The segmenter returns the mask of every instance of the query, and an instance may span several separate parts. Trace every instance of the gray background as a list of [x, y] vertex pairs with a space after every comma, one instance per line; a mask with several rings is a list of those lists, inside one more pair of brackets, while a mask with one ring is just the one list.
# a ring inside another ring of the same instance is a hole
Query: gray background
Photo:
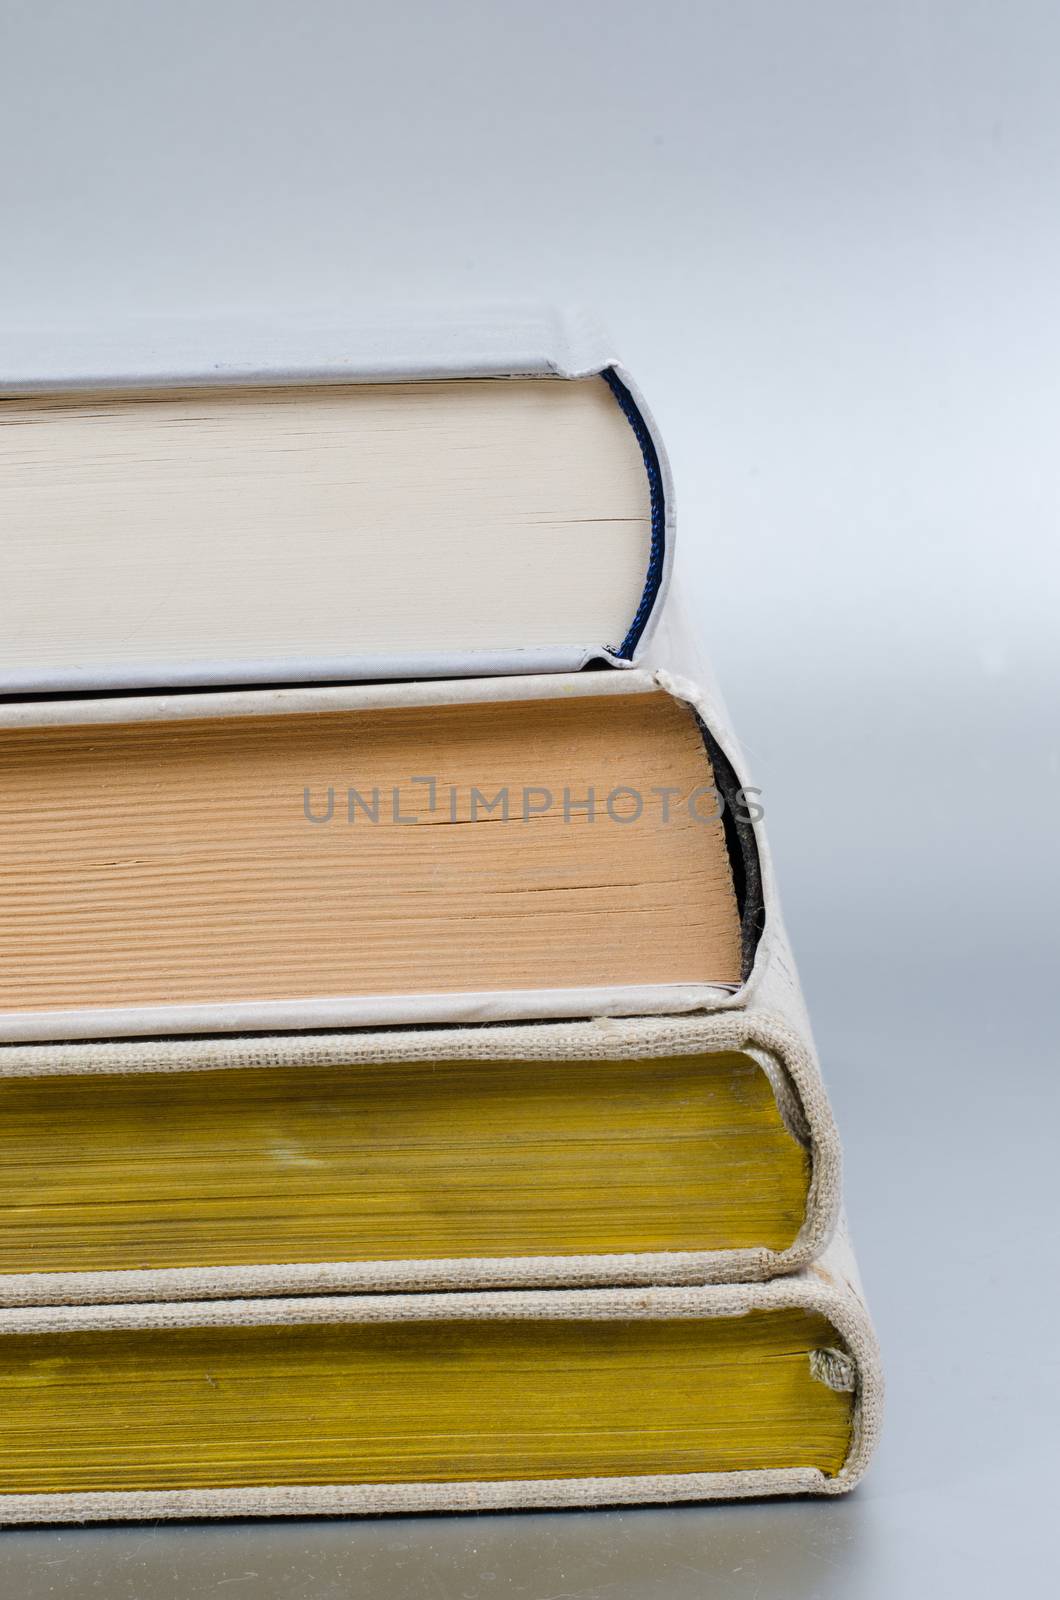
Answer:
[[19, 322], [105, 322], [133, 311], [312, 311], [336, 319], [367, 301], [539, 296], [589, 303], [611, 324], [669, 439], [678, 486], [684, 578], [767, 801], [788, 913], [848, 1154], [848, 1205], [886, 1357], [891, 1401], [884, 1448], [863, 1489], [843, 1502], [519, 1517], [8, 1532], [0, 1540], [4, 1597], [278, 1595], [547, 1600], [668, 1596], [863, 1597], [1048, 1591], [1057, 1482], [1054, 1245], [1056, 816], [1060, 470], [1056, 441], [1060, 377], [1060, 13], [1053, 4], [836, 0], [400, 4], [195, 0], [172, 4], [0, 0], [1, 304]]

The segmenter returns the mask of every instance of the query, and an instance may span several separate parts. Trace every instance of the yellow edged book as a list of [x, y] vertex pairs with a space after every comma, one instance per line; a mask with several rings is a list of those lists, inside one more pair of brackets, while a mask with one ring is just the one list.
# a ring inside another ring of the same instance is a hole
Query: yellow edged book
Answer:
[[345, 1296], [7, 1310], [0, 1313], [0, 1520], [14, 1522], [202, 1515], [343, 1513], [676, 1501], [764, 1494], [839, 1493], [858, 1480], [878, 1428], [879, 1374], [871, 1329], [840, 1244], [817, 1265], [767, 1284], [710, 1287]]
[[749, 1014], [382, 1032], [0, 1048], [0, 1305], [340, 1290], [682, 1282], [758, 1278], [808, 1262], [830, 1237], [838, 1204], [838, 1144], [817, 1066], [796, 1034], [753, 1009]]

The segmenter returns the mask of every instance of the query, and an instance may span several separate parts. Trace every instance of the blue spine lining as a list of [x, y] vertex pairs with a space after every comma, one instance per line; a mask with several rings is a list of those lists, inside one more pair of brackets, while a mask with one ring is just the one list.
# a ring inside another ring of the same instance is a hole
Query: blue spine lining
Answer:
[[624, 659], [631, 659], [649, 618], [661, 584], [665, 555], [665, 505], [661, 468], [654, 442], [630, 392], [610, 367], [602, 373], [638, 442], [649, 482], [651, 539], [649, 561], [642, 598], [627, 634], [613, 654]]

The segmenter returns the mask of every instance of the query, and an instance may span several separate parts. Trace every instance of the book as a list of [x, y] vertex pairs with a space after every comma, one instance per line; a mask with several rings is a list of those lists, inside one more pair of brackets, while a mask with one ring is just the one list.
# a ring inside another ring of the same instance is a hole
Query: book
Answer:
[[741, 988], [754, 966], [763, 915], [754, 802], [698, 708], [693, 688], [635, 671], [418, 683], [11, 703], [0, 706], [0, 821], [6, 842], [0, 882], [0, 1039], [24, 1040], [684, 1011], [723, 1002]]
[[0, 337], [0, 496], [4, 504], [4, 582], [0, 596], [0, 694], [575, 670], [594, 660], [628, 666], [649, 634], [670, 566], [672, 524], [668, 469], [654, 422], [607, 340], [568, 316], [480, 312], [433, 325], [408, 321], [331, 334], [240, 327], [194, 339], [166, 324], [129, 334], [125, 346], [78, 353], [77, 341]]
[[341, 1291], [685, 1283], [758, 1279], [802, 1266], [818, 1254], [832, 1233], [839, 1204], [839, 1145], [819, 1072], [809, 1048], [783, 1021], [752, 1009], [727, 1015], [380, 1032], [0, 1047], [0, 1304], [160, 1300]]
[[837, 1246], [823, 1262], [765, 1285], [350, 1296], [0, 1310], [0, 1521], [14, 1523], [201, 1516], [343, 1514], [688, 1501], [770, 1494], [841, 1494], [860, 1478], [879, 1432], [880, 1379], [874, 1337], [849, 1261]]

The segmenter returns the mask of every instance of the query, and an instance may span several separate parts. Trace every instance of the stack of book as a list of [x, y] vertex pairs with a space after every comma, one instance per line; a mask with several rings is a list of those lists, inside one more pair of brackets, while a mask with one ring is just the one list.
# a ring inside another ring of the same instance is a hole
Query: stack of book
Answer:
[[860, 1478], [878, 1433], [880, 1380], [875, 1344], [840, 1221], [840, 1153], [777, 904], [761, 801], [667, 589], [675, 542], [671, 481], [654, 422], [610, 348], [572, 318], [525, 315], [323, 341], [303, 331], [240, 350], [146, 344], [130, 355], [34, 347], [0, 402], [0, 490], [5, 510], [0, 646], [0, 1521], [617, 1504], [844, 1491]]

